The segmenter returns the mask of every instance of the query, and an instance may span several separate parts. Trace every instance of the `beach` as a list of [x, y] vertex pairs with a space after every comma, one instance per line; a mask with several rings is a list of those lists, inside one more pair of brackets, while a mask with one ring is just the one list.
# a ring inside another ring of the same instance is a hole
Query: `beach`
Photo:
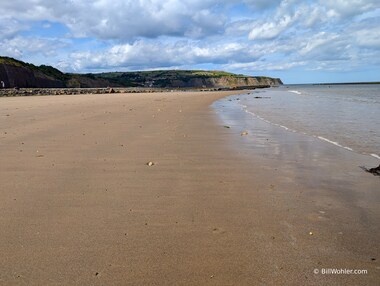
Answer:
[[[291, 132], [258, 120], [255, 130], [248, 126], [249, 114], [239, 113], [230, 108], [227, 96], [239, 94], [243, 91], [185, 92], [44, 96], [0, 98], [0, 227], [2, 231], [0, 238], [0, 284], [5, 285], [379, 285], [380, 221], [380, 178], [361, 170], [360, 165], [375, 167], [379, 159], [360, 155], [305, 135]], [[324, 269], [367, 270], [366, 274], [323, 274]]]

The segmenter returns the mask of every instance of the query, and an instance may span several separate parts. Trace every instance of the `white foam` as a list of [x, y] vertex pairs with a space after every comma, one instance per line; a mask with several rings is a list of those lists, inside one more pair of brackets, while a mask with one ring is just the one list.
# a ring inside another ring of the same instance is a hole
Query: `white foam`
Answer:
[[283, 125], [279, 125], [279, 127], [286, 129], [284, 130], [289, 130], [289, 128]]
[[350, 151], [353, 151], [353, 149], [349, 147], [345, 146], [342, 145], [337, 142], [333, 141], [321, 136], [313, 136], [316, 137], [322, 140], [335, 145], [339, 147], [343, 148]]
[[[258, 119], [267, 123], [281, 128], [294, 133], [301, 133], [307, 136], [311, 136], [319, 139], [334, 145], [338, 147], [343, 148], [349, 151], [354, 152], [355, 152], [352, 148], [345, 146], [342, 145], [337, 142], [331, 140], [322, 136], [312, 135], [309, 134], [305, 132], [301, 132], [296, 130], [280, 124], [274, 123], [248, 110], [247, 111], [247, 106], [245, 105], [240, 104], [245, 112], [250, 114]], [[374, 154], [369, 154], [370, 155], [375, 158], [380, 159], [380, 155]], [[368, 154], [363, 153], [365, 155], [369, 155]]]
[[345, 147], [341, 145], [337, 142], [333, 141], [321, 136], [318, 136], [316, 137], [324, 141], [328, 142], [337, 146], [342, 147], [344, 148]]
[[[292, 129], [284, 125], [278, 124], [270, 121], [258, 115], [253, 112], [248, 110], [248, 106], [241, 103], [237, 104], [240, 105], [242, 110], [257, 118], [258, 119], [274, 126], [276, 126], [291, 132], [303, 134], [307, 136], [310, 136], [329, 143], [341, 148], [348, 150], [348, 151], [358, 153], [355, 150], [347, 146], [344, 146], [335, 141], [329, 139], [322, 136], [315, 135], [305, 132]], [[360, 154], [374, 157], [375, 158], [380, 160], [380, 155], [372, 153], [371, 154], [362, 152], [364, 153], [359, 153]], [[292, 90], [288, 92], [292, 92], [298, 94], [302, 94], [302, 93], [296, 90]]]
[[370, 154], [371, 156], [376, 158], [379, 159], [380, 159], [380, 156], [376, 154]]
[[260, 116], [246, 109], [244, 109], [245, 112], [250, 114], [259, 119], [267, 123], [284, 129], [288, 131], [294, 132], [298, 132], [297, 131], [287, 127], [286, 126], [271, 122], [272, 121], [267, 120]]

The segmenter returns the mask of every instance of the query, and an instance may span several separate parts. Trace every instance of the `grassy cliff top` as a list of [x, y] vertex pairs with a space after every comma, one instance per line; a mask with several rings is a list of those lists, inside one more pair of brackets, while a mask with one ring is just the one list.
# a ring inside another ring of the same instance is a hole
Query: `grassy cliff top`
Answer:
[[15, 59], [13, 58], [8, 57], [4, 57], [0, 56], [0, 64], [4, 64], [16, 66], [22, 67], [21, 66], [27, 67], [32, 65]]
[[137, 76], [141, 76], [149, 78], [166, 77], [223, 77], [227, 76], [232, 77], [250, 77], [245, 75], [240, 74], [236, 74], [223, 71], [217, 71], [195, 70], [154, 70], [150, 71], [139, 71], [117, 72], [107, 72], [96, 74], [91, 75], [107, 78], [113, 78], [122, 76], [122, 75], [130, 77]]

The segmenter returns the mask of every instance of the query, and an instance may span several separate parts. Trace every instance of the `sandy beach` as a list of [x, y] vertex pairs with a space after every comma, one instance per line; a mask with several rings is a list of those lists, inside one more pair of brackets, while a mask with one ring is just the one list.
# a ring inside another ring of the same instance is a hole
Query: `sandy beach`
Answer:
[[[43, 96], [8, 98], [0, 98], [0, 253], [0, 285], [380, 285], [380, 254], [380, 179], [358, 168], [362, 161], [358, 156], [312, 139], [275, 130], [265, 134], [268, 148], [252, 149], [255, 133], [249, 130], [247, 135], [240, 135], [246, 130], [244, 125], [230, 125], [228, 129], [211, 106], [214, 101], [242, 91], [210, 92]], [[367, 275], [322, 275], [321, 270], [330, 269], [367, 270]], [[318, 156], [307, 156], [319, 149]], [[277, 154], [279, 143], [283, 151]], [[267, 126], [257, 126], [265, 131]]]

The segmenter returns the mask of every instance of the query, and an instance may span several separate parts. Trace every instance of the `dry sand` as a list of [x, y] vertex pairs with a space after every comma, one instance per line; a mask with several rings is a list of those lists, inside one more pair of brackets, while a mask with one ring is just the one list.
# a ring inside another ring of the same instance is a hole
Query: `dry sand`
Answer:
[[[261, 154], [246, 156], [247, 145], [242, 144], [240, 152], [234, 152], [242, 130], [225, 129], [210, 107], [212, 102], [233, 92], [126, 94], [0, 98], [0, 285], [370, 285], [379, 285], [379, 196], [368, 191], [360, 197], [331, 195], [323, 187], [325, 183], [320, 175], [312, 187], [278, 167], [278, 161], [268, 160]], [[315, 275], [312, 270], [324, 268], [368, 269], [368, 275]], [[369, 188], [378, 185], [368, 173]]]

